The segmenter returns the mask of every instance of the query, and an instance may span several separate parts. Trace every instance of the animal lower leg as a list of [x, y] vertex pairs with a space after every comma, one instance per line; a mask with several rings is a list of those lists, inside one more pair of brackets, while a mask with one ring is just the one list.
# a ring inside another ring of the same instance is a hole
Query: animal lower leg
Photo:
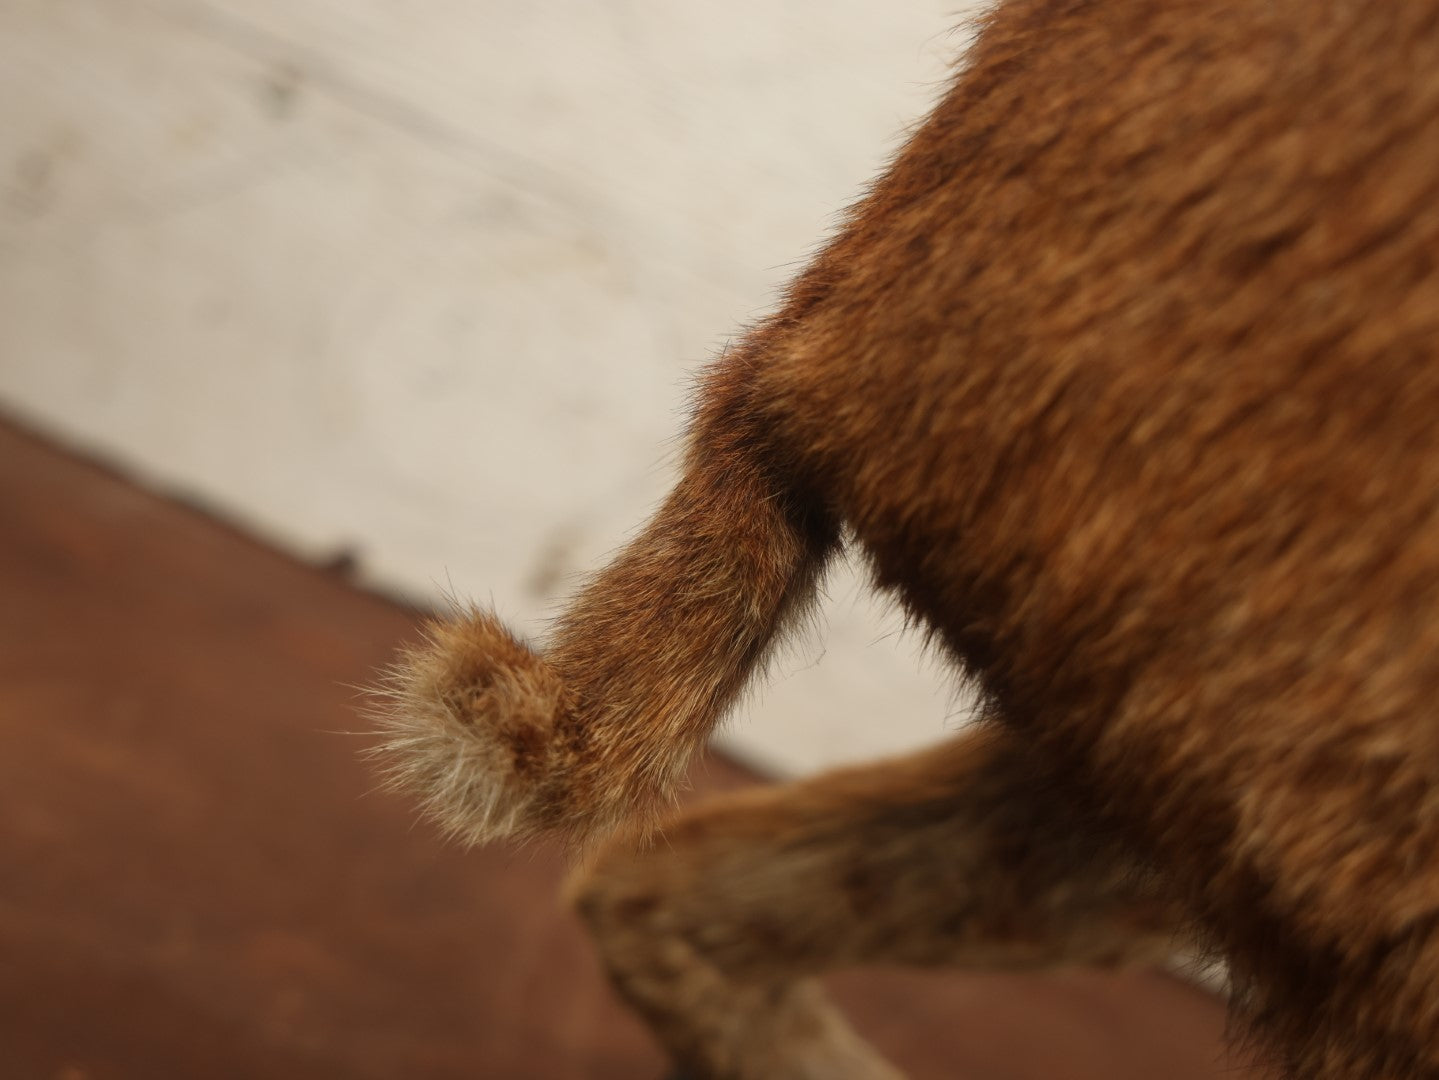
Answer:
[[657, 845], [641, 851], [614, 842], [575, 885], [575, 897], [617, 988], [692, 1076], [711, 1080], [893, 1080], [899, 1074], [850, 1029], [812, 979], [826, 970], [873, 962], [1004, 970], [1158, 962], [1169, 956], [1178, 913], [1113, 837], [1077, 825], [1084, 817], [1050, 795], [1041, 773], [1007, 734], [985, 729], [905, 759], [713, 801], [671, 821]]

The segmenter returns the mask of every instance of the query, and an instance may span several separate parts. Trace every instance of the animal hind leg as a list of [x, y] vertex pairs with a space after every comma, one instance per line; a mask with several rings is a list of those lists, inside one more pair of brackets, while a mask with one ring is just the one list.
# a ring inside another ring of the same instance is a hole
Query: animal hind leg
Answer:
[[690, 810], [669, 823], [654, 846], [641, 850], [613, 841], [578, 879], [572, 891], [615, 986], [694, 1080], [897, 1080], [900, 1074], [850, 1029], [812, 977], [825, 971], [869, 962], [1019, 971], [1071, 965], [1106, 966], [1158, 962], [1168, 957], [1179, 918], [1154, 881], [1114, 838], [1078, 826], [1072, 805], [1051, 791], [1036, 764], [1002, 731], [982, 728], [908, 758], [829, 774], [806, 782], [740, 793]]

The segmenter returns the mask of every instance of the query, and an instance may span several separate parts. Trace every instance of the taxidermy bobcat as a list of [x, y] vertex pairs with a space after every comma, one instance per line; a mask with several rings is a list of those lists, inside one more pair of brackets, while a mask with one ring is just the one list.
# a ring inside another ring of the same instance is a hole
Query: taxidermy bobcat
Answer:
[[1190, 934], [1225, 956], [1236, 979], [1235, 1012], [1288, 1076], [1343, 1079], [1439, 1077], [1439, 0], [1008, 0], [990, 15], [954, 86], [767, 321], [712, 363], [699, 391], [681, 479], [646, 529], [568, 606], [543, 653], [530, 650], [483, 611], [441, 625], [395, 672], [387, 764], [453, 832], [475, 841], [544, 835], [592, 839], [627, 821], [654, 822], [693, 754], [814, 596], [824, 566], [847, 537], [867, 556], [876, 580], [982, 690], [989, 719], [927, 753], [714, 803], [665, 822], [662, 846], [611, 838], [574, 890], [616, 985], [693, 1076], [758, 1080], [896, 1077], [845, 1025], [808, 977], [835, 966], [870, 961], [1008, 968], [1149, 962]]

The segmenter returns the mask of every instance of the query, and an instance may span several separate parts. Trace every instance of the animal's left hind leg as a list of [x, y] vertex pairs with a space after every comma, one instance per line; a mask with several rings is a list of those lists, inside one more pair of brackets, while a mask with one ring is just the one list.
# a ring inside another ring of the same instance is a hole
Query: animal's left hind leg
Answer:
[[1078, 827], [1073, 807], [1050, 791], [1041, 774], [1007, 733], [983, 730], [909, 758], [719, 800], [678, 817], [646, 851], [612, 843], [576, 887], [577, 900], [615, 985], [694, 1080], [895, 1080], [899, 1074], [850, 1029], [811, 978], [822, 971], [870, 962], [998, 970], [1153, 962], [1167, 958], [1177, 917], [1150, 879], [1112, 838]]

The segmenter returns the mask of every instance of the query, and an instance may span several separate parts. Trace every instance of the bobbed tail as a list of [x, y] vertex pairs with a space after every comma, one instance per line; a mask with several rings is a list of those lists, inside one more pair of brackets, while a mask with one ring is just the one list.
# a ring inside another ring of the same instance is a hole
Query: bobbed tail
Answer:
[[702, 386], [681, 478], [650, 522], [566, 607], [542, 653], [512, 636], [492, 613], [475, 608], [430, 626], [423, 644], [405, 653], [387, 676], [375, 712], [385, 740], [375, 751], [393, 785], [411, 791], [446, 831], [469, 842], [553, 834], [572, 841], [600, 836], [630, 817], [644, 824], [668, 803], [685, 768], [782, 634], [813, 598], [825, 562], [836, 546], [836, 529], [827, 516], [799, 493], [768, 435], [772, 427], [754, 396], [752, 355], [731, 354], [718, 360]]

